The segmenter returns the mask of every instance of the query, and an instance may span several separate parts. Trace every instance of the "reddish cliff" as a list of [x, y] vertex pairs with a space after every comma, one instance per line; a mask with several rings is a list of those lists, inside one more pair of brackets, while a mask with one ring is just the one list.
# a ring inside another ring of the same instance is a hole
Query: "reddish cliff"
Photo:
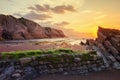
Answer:
[[0, 15], [0, 40], [12, 40], [16, 39], [14, 40], [27, 39], [33, 39], [48, 38], [52, 38], [65, 37], [64, 33], [60, 30], [55, 29], [46, 27], [43, 27], [36, 23], [32, 21], [22, 18], [20, 18], [18, 19], [10, 15]]

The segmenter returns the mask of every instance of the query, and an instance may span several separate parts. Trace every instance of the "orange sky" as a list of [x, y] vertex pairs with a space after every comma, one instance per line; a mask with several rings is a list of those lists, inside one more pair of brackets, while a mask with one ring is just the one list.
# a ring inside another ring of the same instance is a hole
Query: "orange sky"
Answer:
[[119, 6], [120, 0], [1, 0], [0, 3], [0, 14], [4, 14], [11, 15], [18, 17], [22, 17], [33, 20], [43, 26], [52, 27], [63, 30], [65, 34], [69, 37], [80, 38], [93, 38], [97, 36], [96, 34], [98, 26], [100, 26], [108, 28], [113, 28], [120, 29], [120, 14], [120, 4]]

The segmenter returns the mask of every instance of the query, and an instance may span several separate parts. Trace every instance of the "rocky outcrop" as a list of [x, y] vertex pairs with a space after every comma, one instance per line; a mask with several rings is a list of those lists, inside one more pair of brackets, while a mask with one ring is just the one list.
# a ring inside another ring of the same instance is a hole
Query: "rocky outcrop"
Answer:
[[65, 34], [60, 30], [58, 30], [48, 27], [43, 28], [45, 29], [45, 34], [51, 38], [63, 36]]
[[14, 17], [10, 15], [2, 15], [1, 13], [0, 18], [0, 40], [13, 40], [28, 39], [33, 39], [48, 38], [52, 38], [65, 37], [64, 33], [60, 30], [54, 29], [53, 28], [43, 27], [38, 24], [34, 22], [23, 18], [19, 18], [19, 19]]
[[[98, 54], [94, 53], [96, 54], [70, 54], [64, 53], [62, 54], [55, 54], [57, 55], [51, 54], [46, 54], [40, 55], [35, 57], [35, 59], [33, 58], [25, 58], [19, 59], [13, 62], [13, 60], [7, 61], [2, 61], [1, 59], [0, 64], [0, 80], [33, 80], [39, 76], [43, 75], [52, 74], [70, 75], [86, 75], [91, 72], [97, 72], [101, 71], [106, 70], [106, 65], [105, 67], [103, 59], [96, 55]], [[11, 65], [9, 64], [14, 63]], [[89, 59], [88, 57], [89, 55]], [[6, 63], [6, 67], [5, 65]]]
[[120, 61], [120, 57], [119, 59], [120, 55], [120, 30], [112, 29], [110, 29], [99, 27], [98, 32], [98, 38], [97, 39], [98, 43], [102, 44], [103, 46], [104, 48], [105, 46], [106, 51], [110, 54], [114, 56], [116, 59]]

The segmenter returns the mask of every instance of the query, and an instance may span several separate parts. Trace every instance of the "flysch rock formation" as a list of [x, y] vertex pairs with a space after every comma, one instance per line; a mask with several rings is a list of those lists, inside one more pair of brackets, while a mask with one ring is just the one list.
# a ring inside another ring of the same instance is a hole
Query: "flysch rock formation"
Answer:
[[53, 28], [47, 27], [43, 27], [36, 23], [30, 20], [23, 18], [16, 18], [10, 15], [6, 15], [0, 14], [0, 40], [17, 40], [30, 39], [34, 39], [49, 38], [56, 38], [65, 37], [64, 33], [60, 30], [55, 29]]
[[98, 45], [99, 48], [102, 49], [103, 49], [104, 46], [104, 50], [108, 51], [106, 52], [104, 51], [103, 53], [108, 55], [106, 56], [110, 55], [114, 56], [116, 59], [116, 60], [120, 61], [120, 30], [112, 29], [110, 29], [99, 27], [98, 32], [97, 44], [99, 44], [104, 45], [102, 47]]

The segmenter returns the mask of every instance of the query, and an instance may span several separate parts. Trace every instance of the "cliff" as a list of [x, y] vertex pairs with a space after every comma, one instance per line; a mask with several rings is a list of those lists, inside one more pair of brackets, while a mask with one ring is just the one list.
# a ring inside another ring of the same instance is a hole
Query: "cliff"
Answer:
[[60, 30], [59, 30], [52, 28], [47, 27], [43, 27], [36, 23], [30, 20], [25, 19], [23, 18], [19, 18], [19, 19], [14, 17], [10, 15], [5, 15], [1, 14], [0, 17], [0, 40], [14, 40], [29, 39], [33, 39], [48, 38], [56, 38], [65, 37], [64, 33]]
[[107, 39], [111, 39], [113, 37], [117, 38], [119, 36], [120, 38], [120, 30], [112, 29], [105, 28], [99, 27], [98, 30], [98, 38], [101, 40]]
[[[120, 60], [120, 30], [112, 29], [105, 28], [99, 27], [98, 31], [98, 35], [97, 42], [98, 40], [97, 44], [99, 44], [103, 45], [103, 46], [109, 54], [113, 55], [119, 62]], [[103, 48], [99, 46], [98, 46], [101, 50]], [[104, 54], [106, 53], [105, 51]]]

